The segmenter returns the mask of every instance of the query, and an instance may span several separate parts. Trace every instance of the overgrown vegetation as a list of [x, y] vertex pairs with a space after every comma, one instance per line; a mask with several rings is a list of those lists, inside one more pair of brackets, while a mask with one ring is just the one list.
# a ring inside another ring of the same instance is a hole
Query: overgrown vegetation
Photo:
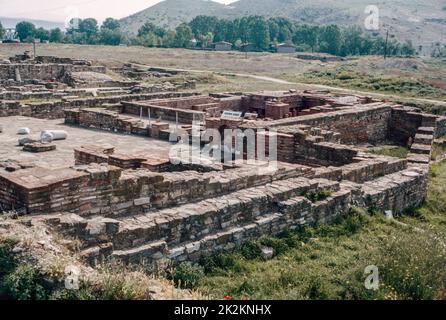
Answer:
[[[14, 255], [13, 250], [18, 241], [11, 239], [0, 239], [0, 300], [6, 299], [17, 300], [133, 300], [143, 300], [152, 298], [149, 293], [152, 278], [147, 275], [144, 270], [133, 270], [120, 265], [107, 265], [99, 268], [98, 275], [94, 281], [88, 280], [82, 276], [78, 280], [79, 289], [67, 289], [65, 286], [65, 274], [50, 274], [47, 272], [44, 274], [35, 266], [28, 263], [19, 263]], [[191, 282], [192, 286], [196, 285], [196, 282]]]
[[368, 91], [375, 91], [415, 97], [430, 97], [440, 99], [446, 97], [446, 90], [429, 84], [427, 82], [413, 78], [384, 75], [374, 75], [351, 70], [334, 70], [330, 71], [317, 71], [309, 72], [293, 77], [288, 77], [289, 80], [299, 80], [297, 81], [313, 84], [319, 84], [350, 88]]
[[320, 201], [324, 200], [329, 197], [331, 196], [331, 190], [327, 189], [319, 189], [321, 190], [313, 191], [309, 191], [304, 193], [303, 196], [309, 200], [314, 203]]
[[36, 268], [32, 266], [24, 264], [20, 264], [17, 262], [13, 253], [13, 249], [17, 241], [13, 239], [8, 238], [4, 239], [0, 239], [0, 299], [33, 300], [47, 299], [48, 295], [48, 291], [45, 289], [43, 279]]
[[379, 146], [381, 147], [372, 148], [368, 150], [371, 153], [379, 155], [389, 156], [403, 159], [407, 158], [407, 157], [409, 150], [407, 147], [399, 146]]

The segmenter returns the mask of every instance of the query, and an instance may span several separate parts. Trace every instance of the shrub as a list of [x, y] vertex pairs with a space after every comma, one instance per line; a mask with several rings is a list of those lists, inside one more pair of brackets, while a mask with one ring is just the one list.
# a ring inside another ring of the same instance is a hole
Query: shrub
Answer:
[[48, 295], [44, 287], [41, 285], [42, 281], [41, 277], [38, 271], [33, 267], [24, 264], [18, 266], [14, 271], [6, 276], [4, 282], [4, 286], [6, 289], [8, 294], [12, 299], [21, 300], [40, 300], [47, 299]]
[[218, 253], [212, 256], [203, 257], [199, 264], [203, 267], [206, 274], [214, 274], [212, 275], [221, 274], [227, 274], [228, 271], [241, 272], [243, 269], [240, 262], [239, 256], [235, 254], [229, 253]]
[[250, 260], [262, 257], [262, 252], [260, 244], [256, 242], [248, 242], [244, 244], [243, 244], [240, 250], [240, 252], [244, 258]]
[[174, 269], [172, 273], [172, 279], [177, 286], [184, 288], [188, 288], [190, 289], [196, 287], [203, 278], [205, 274], [203, 266], [195, 265], [189, 262], [183, 262]]
[[11, 239], [6, 239], [0, 242], [0, 282], [3, 277], [11, 272], [16, 268], [17, 264], [17, 263], [13, 255], [12, 250], [14, 246], [17, 242]]
[[312, 191], [306, 192], [302, 195], [309, 200], [314, 203], [320, 201], [324, 200], [329, 197], [331, 196], [331, 190], [327, 189], [321, 189], [317, 191]]

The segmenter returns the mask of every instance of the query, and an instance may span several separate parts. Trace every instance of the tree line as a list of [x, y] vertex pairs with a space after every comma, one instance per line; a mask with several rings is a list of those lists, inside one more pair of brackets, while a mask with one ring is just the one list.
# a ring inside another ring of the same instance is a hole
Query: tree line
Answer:
[[[57, 43], [90, 44], [119, 45], [119, 44], [138, 45], [149, 47], [173, 47], [182, 48], [189, 47], [206, 49], [211, 47], [214, 42], [224, 41], [230, 43], [235, 50], [240, 50], [248, 43], [253, 50], [264, 51], [274, 50], [278, 43], [293, 43], [298, 51], [304, 51], [321, 52], [340, 56], [355, 55], [378, 55], [382, 54], [411, 56], [417, 52], [410, 41], [400, 43], [393, 34], [387, 39], [383, 38], [379, 33], [366, 31], [357, 26], [342, 27], [333, 24], [319, 26], [299, 23], [290, 19], [279, 17], [267, 18], [259, 16], [250, 16], [234, 19], [220, 19], [216, 17], [200, 15], [188, 23], [182, 23], [173, 30], [163, 28], [147, 21], [139, 30], [137, 36], [131, 36], [124, 33], [118, 20], [109, 17], [99, 26], [98, 21], [93, 18], [81, 19], [73, 19], [70, 23], [70, 27], [64, 31], [59, 28], [48, 30], [41, 28], [37, 28], [30, 22], [19, 22], [16, 27], [18, 38], [22, 41], [27, 41], [35, 39]], [[4, 31], [0, 23], [0, 36], [4, 36]]]

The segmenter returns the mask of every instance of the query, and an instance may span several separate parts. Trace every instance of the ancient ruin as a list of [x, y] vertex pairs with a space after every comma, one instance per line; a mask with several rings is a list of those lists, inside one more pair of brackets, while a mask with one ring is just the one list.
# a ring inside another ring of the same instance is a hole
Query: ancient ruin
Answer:
[[[194, 81], [148, 85], [140, 81], [146, 77], [170, 78], [171, 71], [126, 65], [119, 71], [130, 79], [118, 82], [107, 75], [107, 69], [90, 62], [52, 57], [34, 57], [24, 54], [0, 65], [0, 210], [6, 213], [13, 211], [27, 216], [22, 223], [42, 222], [66, 239], [77, 239], [81, 242], [79, 256], [92, 265], [112, 259], [128, 263], [196, 260], [220, 250], [229, 250], [249, 239], [273, 234], [317, 221], [327, 222], [355, 207], [401, 213], [420, 204], [426, 196], [428, 171], [434, 139], [446, 134], [446, 118], [424, 113], [419, 109], [361, 96], [323, 91], [303, 91], [236, 93], [228, 92], [205, 95], [194, 91]], [[239, 130], [224, 141], [234, 161], [225, 162], [213, 161], [220, 148], [202, 162], [196, 162], [193, 157], [175, 158], [171, 148], [181, 142], [187, 153], [193, 154], [193, 139], [201, 139], [199, 149], [210, 143], [209, 132], [218, 132], [223, 137], [230, 128]], [[232, 150], [240, 133], [247, 135], [253, 133], [254, 141], [264, 141], [267, 151], [274, 140], [278, 148], [272, 171], [271, 162], [256, 157], [257, 163], [250, 163], [246, 146], [237, 156]], [[366, 148], [383, 144], [408, 146], [408, 157], [403, 159], [369, 153]], [[47, 130], [64, 131], [67, 138], [44, 141], [41, 132]], [[29, 128], [29, 133], [18, 147], [18, 128]]]

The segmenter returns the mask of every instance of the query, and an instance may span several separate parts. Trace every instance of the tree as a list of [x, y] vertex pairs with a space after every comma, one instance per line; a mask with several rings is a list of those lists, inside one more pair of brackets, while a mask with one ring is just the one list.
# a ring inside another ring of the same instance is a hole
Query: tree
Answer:
[[25, 40], [30, 38], [34, 36], [34, 33], [36, 29], [34, 24], [31, 23], [26, 21], [21, 21], [23, 22], [19, 22], [16, 26], [16, 31], [18, 36], [21, 41], [25, 41]]
[[60, 28], [56, 28], [51, 30], [50, 31], [49, 41], [55, 43], [59, 43], [63, 42], [64, 38], [64, 35]]
[[408, 40], [402, 45], [401, 50], [401, 54], [405, 56], [413, 56], [415, 54], [415, 50], [414, 48], [411, 40]]
[[256, 16], [251, 17], [249, 24], [250, 34], [249, 39], [252, 44], [258, 49], [264, 50], [268, 49], [270, 41], [270, 37], [268, 24], [264, 17]]
[[330, 25], [323, 27], [320, 31], [320, 48], [322, 52], [328, 53], [334, 55], [338, 55], [339, 53], [341, 38], [341, 33], [340, 28], [336, 25]]
[[160, 44], [164, 47], [174, 47], [176, 38], [176, 34], [175, 31], [171, 30], [168, 30], [165, 35], [162, 37], [161, 42]]
[[115, 30], [120, 29], [120, 22], [116, 19], [112, 18], [108, 18], [107, 17], [101, 26], [101, 31], [102, 29]]
[[5, 37], [6, 31], [3, 27], [1, 21], [0, 24], [0, 39], [3, 39], [4, 35]]
[[140, 37], [148, 34], [151, 33], [157, 36], [158, 37], [162, 37], [165, 35], [166, 31], [166, 30], [162, 28], [157, 26], [150, 22], [146, 22], [146, 23], [142, 25], [138, 31], [138, 37]]
[[277, 24], [275, 20], [271, 19], [269, 19], [268, 22], [270, 37], [271, 41], [278, 40], [279, 36], [280, 29], [278, 24]]
[[214, 33], [215, 29], [216, 26], [218, 22], [218, 18], [212, 16], [208, 16], [200, 15], [193, 18], [189, 24], [195, 37], [198, 38], [201, 36], [208, 34], [210, 32]]
[[147, 47], [154, 47], [158, 45], [159, 43], [159, 38], [152, 32], [148, 32], [150, 33], [147, 33], [138, 37], [138, 41], [140, 45]]
[[76, 32], [79, 32], [80, 24], [82, 23], [82, 19], [78, 18], [72, 18], [69, 23], [69, 25], [67, 29], [67, 34], [72, 34]]
[[306, 45], [310, 47], [312, 52], [314, 52], [318, 44], [319, 27], [315, 26], [310, 26], [305, 24], [296, 27], [296, 31], [294, 32], [294, 36], [292, 37], [293, 41], [296, 45]]
[[192, 29], [191, 28], [188, 24], [184, 23], [181, 23], [176, 29], [175, 41], [174, 42], [176, 47], [187, 47], [193, 37]]
[[360, 27], [356, 26], [351, 26], [343, 30], [342, 41], [343, 42], [341, 46], [340, 53], [340, 54], [344, 56], [349, 55], [356, 55], [360, 53], [361, 53], [361, 48], [363, 40], [362, 37], [362, 31]]
[[124, 36], [120, 29], [114, 29], [102, 28], [99, 37], [99, 41], [101, 44], [110, 45], [115, 45], [115, 46], [120, 44], [123, 42]]
[[98, 23], [96, 19], [92, 18], [86, 18], [88, 19], [81, 20], [79, 24], [79, 31], [82, 33], [84, 33], [88, 36], [86, 37], [90, 37], [98, 32]]
[[42, 41], [46, 41], [50, 39], [50, 33], [49, 31], [44, 29], [44, 28], [41, 27], [35, 30], [33, 35], [35, 39], [40, 39]]

